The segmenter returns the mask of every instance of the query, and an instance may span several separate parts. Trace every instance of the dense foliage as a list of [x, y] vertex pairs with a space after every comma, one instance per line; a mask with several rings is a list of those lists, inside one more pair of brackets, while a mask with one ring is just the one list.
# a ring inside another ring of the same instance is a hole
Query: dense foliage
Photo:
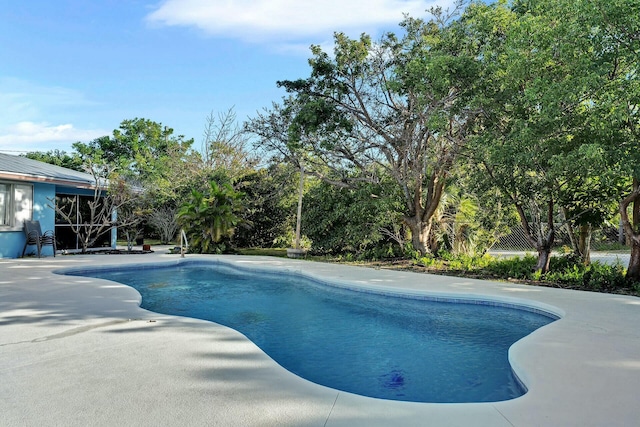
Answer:
[[83, 172], [85, 171], [85, 165], [81, 156], [75, 152], [68, 153], [60, 150], [52, 150], [47, 152], [30, 152], [25, 154], [25, 157], [35, 160], [78, 171]]
[[428, 22], [407, 17], [401, 24], [403, 31], [402, 37], [389, 32], [376, 43], [365, 33], [358, 39], [352, 39], [341, 33], [336, 33], [334, 39], [334, 54], [330, 55], [319, 46], [312, 46], [311, 75], [305, 79], [278, 82], [292, 95], [279, 106], [252, 120], [248, 128], [259, 137], [259, 144], [284, 154], [288, 160], [304, 166], [308, 173], [334, 185], [353, 189], [363, 182], [375, 184], [387, 179], [394, 182], [402, 203], [395, 209], [410, 232], [410, 238], [415, 249], [423, 254], [434, 252], [433, 219], [459, 154], [466, 143], [466, 137], [477, 113], [462, 106], [469, 80], [476, 74], [474, 62], [456, 45], [449, 42], [448, 20], [453, 16], [435, 10], [436, 19]]
[[417, 266], [426, 267], [430, 272], [469, 275], [490, 279], [495, 279], [538, 284], [557, 287], [590, 291], [633, 294], [640, 296], [640, 282], [627, 279], [624, 267], [618, 263], [610, 264], [595, 262], [589, 265], [584, 265], [576, 254], [567, 254], [552, 258], [550, 272], [542, 273], [534, 268], [537, 262], [537, 258], [531, 255], [520, 257], [495, 258], [487, 255], [480, 257], [475, 257], [463, 255], [456, 255], [446, 252], [437, 257], [423, 257], [414, 261]]
[[255, 247], [270, 248], [288, 244], [286, 237], [290, 235], [295, 221], [295, 170], [285, 165], [274, 164], [267, 168], [260, 169], [242, 176], [235, 186], [244, 193], [242, 217], [245, 225], [238, 228], [233, 237], [233, 243], [234, 247], [251, 248]]
[[[306, 236], [312, 241], [312, 252], [319, 254], [338, 254], [350, 252], [360, 255], [379, 254], [389, 257], [402, 255], [404, 248], [401, 242], [393, 239], [394, 229], [400, 222], [395, 213], [394, 199], [390, 197], [379, 197], [381, 186], [368, 184], [362, 184], [354, 189], [333, 186], [324, 182], [317, 182], [304, 195], [304, 209], [302, 219]], [[401, 236], [401, 230], [395, 230]]]
[[[174, 135], [170, 128], [146, 119], [124, 120], [113, 135], [74, 145], [77, 152], [33, 154], [44, 160], [76, 168], [78, 158], [97, 158], [119, 169], [119, 175], [145, 188], [142, 207], [164, 214], [148, 216], [165, 242], [176, 229], [174, 214], [180, 208], [180, 223], [194, 239], [198, 250], [208, 252], [237, 247], [289, 246], [295, 224], [298, 171], [305, 169], [302, 233], [314, 253], [361, 257], [415, 256], [423, 265], [486, 268], [486, 273], [532, 280], [551, 280], [569, 286], [615, 290], [640, 280], [640, 83], [638, 65], [640, 54], [640, 4], [634, 0], [591, 1], [555, 0], [522, 0], [487, 2], [459, 0], [448, 10], [433, 8], [426, 17], [405, 17], [396, 33], [390, 32], [375, 40], [366, 33], [355, 39], [336, 32], [333, 53], [312, 45], [308, 77], [277, 82], [289, 95], [240, 127], [232, 111], [208, 117], [202, 149], [194, 150], [190, 139]], [[589, 264], [589, 243], [594, 229], [606, 223], [622, 226], [632, 258], [627, 269]], [[538, 257], [490, 262], [484, 257], [487, 250], [516, 224]], [[561, 230], [567, 229], [573, 258], [552, 257]], [[254, 150], [247, 148], [251, 137]]]
[[[640, 279], [640, 227], [639, 142], [640, 116], [637, 59], [640, 53], [640, 29], [637, 1], [619, 0], [613, 3], [561, 0], [519, 0], [511, 2], [457, 2], [452, 10], [433, 9], [429, 20], [406, 17], [398, 34], [388, 33], [375, 42], [366, 34], [355, 40], [337, 32], [333, 55], [313, 45], [308, 78], [278, 82], [292, 95], [252, 121], [249, 127], [260, 139], [260, 147], [268, 147], [296, 165], [303, 162], [319, 179], [336, 186], [353, 189], [361, 182], [376, 183], [385, 178], [393, 179], [405, 203], [394, 212], [400, 215], [414, 249], [422, 255], [436, 255], [451, 235], [440, 228], [437, 213], [448, 210], [442, 206], [451, 185], [477, 191], [476, 198], [462, 197], [459, 202], [473, 200], [484, 206], [483, 195], [490, 194], [505, 210], [514, 212], [529, 244], [539, 253], [534, 269], [544, 274], [551, 269], [551, 254], [561, 228], [569, 228], [572, 246], [587, 264], [591, 230], [612, 218], [616, 204], [633, 252], [627, 276]], [[462, 167], [477, 183], [469, 188], [456, 180]]]
[[191, 252], [202, 253], [223, 253], [227, 247], [229, 239], [233, 236], [236, 226], [241, 223], [240, 213], [242, 209], [241, 200], [242, 194], [234, 190], [231, 185], [227, 183], [220, 185], [214, 181], [210, 181], [209, 188], [202, 192], [194, 189], [189, 200], [184, 203], [178, 213], [178, 223], [185, 228], [189, 242], [189, 248]]

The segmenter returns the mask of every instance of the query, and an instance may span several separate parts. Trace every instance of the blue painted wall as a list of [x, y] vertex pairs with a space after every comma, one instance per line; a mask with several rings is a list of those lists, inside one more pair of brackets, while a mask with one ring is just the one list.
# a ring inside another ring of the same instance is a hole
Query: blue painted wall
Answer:
[[21, 255], [25, 239], [23, 231], [0, 231], [0, 256], [4, 258], [16, 258]]
[[[54, 209], [48, 206], [50, 203], [48, 199], [55, 199], [55, 184], [33, 183], [33, 219], [40, 221], [41, 227], [43, 232], [47, 230], [54, 230], [55, 224], [55, 214]], [[0, 232], [0, 255], [4, 258], [16, 258], [21, 256], [26, 238], [23, 231], [12, 231]], [[45, 246], [42, 253], [45, 256], [53, 256], [53, 249], [51, 246]], [[35, 246], [28, 246], [26, 254], [38, 252]]]
[[[45, 183], [34, 183], [33, 186], [33, 220], [40, 221], [42, 231], [55, 230], [55, 211], [50, 205], [53, 203], [49, 200], [55, 200], [56, 193], [89, 195], [93, 195], [93, 191], [68, 187], [63, 187]], [[16, 258], [21, 257], [26, 238], [23, 230], [18, 231], [0, 231], [0, 258]], [[53, 248], [50, 246], [44, 246], [42, 253], [43, 256], [53, 256]], [[112, 229], [111, 239], [112, 247], [115, 248], [116, 244], [117, 231]], [[38, 253], [35, 246], [27, 247], [26, 255]]]

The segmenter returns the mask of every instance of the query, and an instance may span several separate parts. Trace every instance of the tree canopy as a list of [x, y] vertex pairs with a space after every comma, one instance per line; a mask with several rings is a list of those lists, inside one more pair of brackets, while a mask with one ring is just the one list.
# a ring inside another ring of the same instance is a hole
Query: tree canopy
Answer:
[[[291, 229], [296, 171], [307, 175], [304, 218], [319, 248], [336, 251], [389, 242], [403, 243], [405, 237], [420, 256], [438, 254], [440, 249], [472, 248], [471, 240], [493, 242], [516, 217], [530, 246], [538, 252], [536, 271], [546, 272], [561, 230], [568, 229], [573, 249], [587, 262], [590, 231], [607, 221], [620, 221], [632, 249], [627, 277], [640, 280], [640, 84], [637, 73], [640, 54], [640, 4], [634, 0], [520, 0], [487, 2], [459, 0], [448, 10], [434, 7], [425, 18], [405, 16], [396, 32], [388, 32], [376, 40], [366, 34], [354, 38], [336, 32], [332, 52], [312, 45], [307, 77], [276, 82], [288, 95], [239, 127], [233, 110], [208, 117], [201, 151], [193, 150], [193, 140], [174, 135], [172, 129], [147, 119], [124, 120], [112, 135], [73, 145], [78, 154], [46, 153], [48, 161], [74, 165], [79, 156], [96, 156], [118, 167], [122, 175], [145, 185], [156, 207], [167, 207], [168, 216], [188, 200], [193, 209], [210, 209], [198, 202], [226, 192], [232, 200], [234, 216], [225, 231], [211, 231], [211, 242], [222, 237], [251, 246], [280, 240]], [[232, 238], [226, 233], [240, 223], [247, 225]], [[453, 218], [466, 218], [464, 227], [452, 227]], [[168, 235], [173, 226], [159, 217]]]
[[328, 182], [345, 187], [353, 187], [359, 182], [380, 183], [383, 174], [392, 177], [403, 197], [402, 219], [410, 229], [414, 248], [423, 254], [434, 251], [436, 244], [432, 238], [432, 220], [458, 156], [465, 143], [476, 113], [459, 102], [465, 98], [466, 82], [475, 75], [474, 62], [451, 39], [448, 23], [452, 16], [439, 9], [433, 11], [434, 19], [427, 21], [407, 17], [401, 24], [404, 33], [400, 36], [389, 32], [376, 43], [366, 34], [354, 40], [341, 33], [336, 33], [334, 53], [330, 55], [317, 46], [312, 46], [311, 75], [305, 79], [277, 82], [293, 95], [271, 111], [259, 116], [250, 123], [249, 129], [259, 136], [262, 143], [305, 165], [306, 171]]

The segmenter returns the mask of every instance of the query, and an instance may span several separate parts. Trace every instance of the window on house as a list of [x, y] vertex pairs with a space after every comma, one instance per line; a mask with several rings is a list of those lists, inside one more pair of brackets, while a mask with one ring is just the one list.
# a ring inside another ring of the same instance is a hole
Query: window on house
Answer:
[[33, 208], [33, 186], [26, 184], [18, 184], [7, 182], [0, 182], [0, 230], [18, 230], [22, 229], [24, 221], [32, 218]]

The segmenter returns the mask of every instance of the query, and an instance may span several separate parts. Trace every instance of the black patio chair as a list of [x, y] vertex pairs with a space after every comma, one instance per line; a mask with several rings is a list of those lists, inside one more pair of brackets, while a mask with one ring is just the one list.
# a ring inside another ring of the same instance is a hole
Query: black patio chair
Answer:
[[53, 254], [55, 258], [57, 248], [56, 246], [55, 235], [53, 231], [49, 230], [42, 233], [41, 226], [39, 221], [28, 221], [24, 221], [24, 231], [26, 236], [26, 240], [22, 256], [24, 257], [27, 246], [36, 246], [39, 259], [41, 256], [42, 247], [49, 245], [53, 247]]

